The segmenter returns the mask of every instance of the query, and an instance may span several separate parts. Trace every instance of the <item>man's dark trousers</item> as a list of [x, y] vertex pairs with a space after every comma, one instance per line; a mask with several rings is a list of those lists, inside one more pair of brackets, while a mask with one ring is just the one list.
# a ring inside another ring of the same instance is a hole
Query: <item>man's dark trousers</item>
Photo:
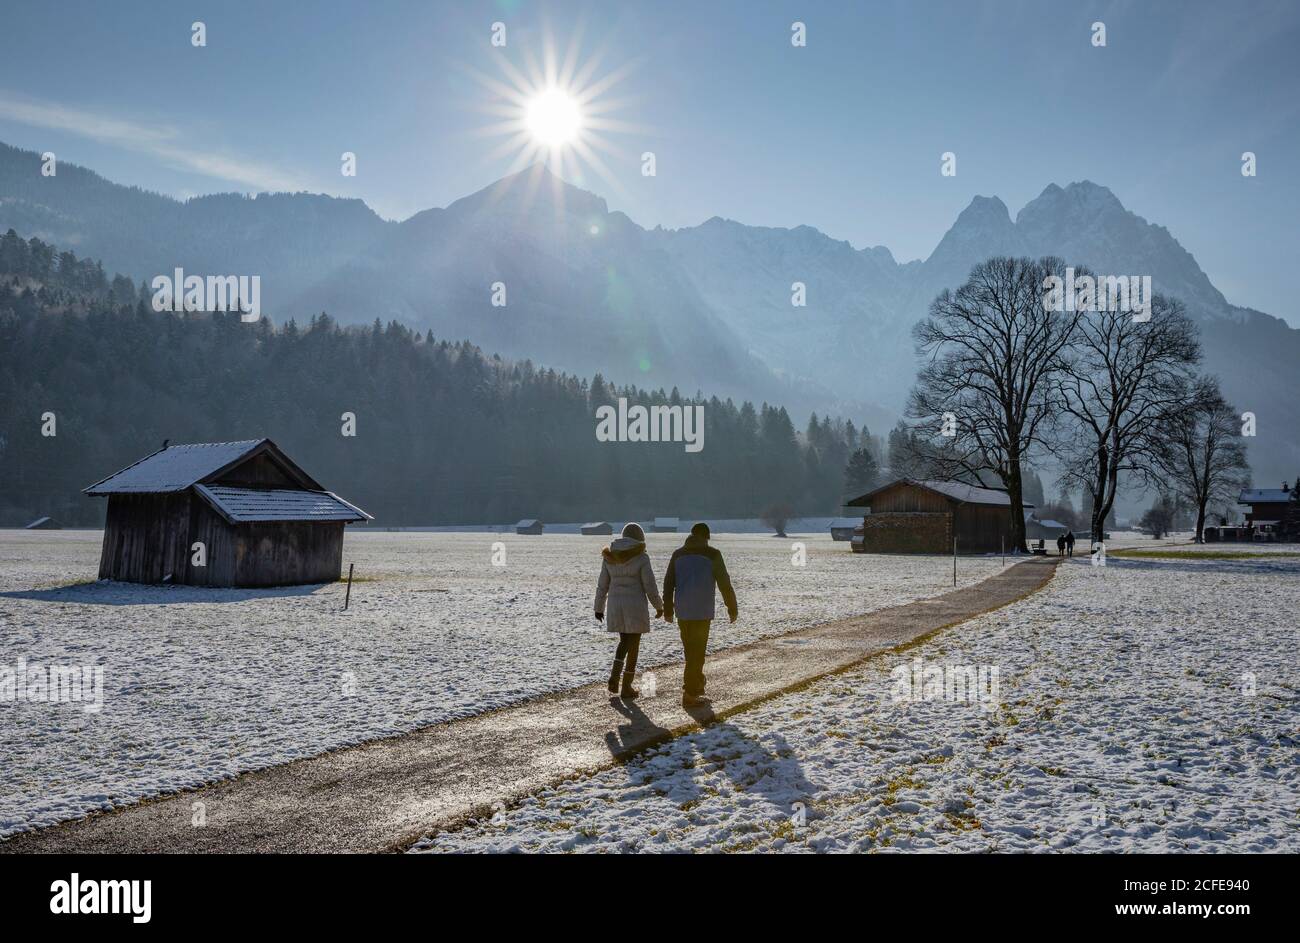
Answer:
[[704, 664], [711, 620], [679, 620], [679, 630], [685, 653], [685, 665], [683, 679], [684, 694], [697, 697], [703, 695], [705, 690]]

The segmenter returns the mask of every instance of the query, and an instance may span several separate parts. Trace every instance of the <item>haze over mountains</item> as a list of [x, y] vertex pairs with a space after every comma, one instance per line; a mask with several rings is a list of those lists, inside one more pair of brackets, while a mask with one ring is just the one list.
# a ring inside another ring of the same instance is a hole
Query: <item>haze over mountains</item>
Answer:
[[[41, 177], [39, 155], [0, 144], [0, 225], [103, 260], [104, 267], [143, 280], [182, 266], [189, 274], [260, 274], [263, 312], [277, 322], [326, 311], [343, 323], [396, 319], [444, 338], [471, 340], [483, 349], [588, 376], [598, 372], [618, 382], [783, 403], [797, 416], [813, 409], [867, 420], [877, 432], [897, 417], [916, 372], [911, 329], [938, 291], [960, 285], [973, 265], [994, 254], [1056, 255], [1104, 274], [1152, 275], [1155, 291], [1180, 298], [1201, 325], [1206, 371], [1218, 374], [1232, 403], [1257, 415], [1259, 436], [1249, 444], [1257, 482], [1269, 486], [1300, 473], [1300, 427], [1293, 408], [1300, 333], [1274, 317], [1229, 303], [1170, 232], [1127, 211], [1111, 191], [1088, 181], [1048, 187], [1013, 218], [997, 197], [975, 197], [926, 260], [899, 264], [885, 247], [857, 249], [807, 226], [788, 229], [756, 227], [718, 218], [682, 230], [644, 229], [597, 197], [533, 168], [456, 202], [397, 222], [383, 220], [362, 202], [309, 194], [217, 195], [181, 201], [109, 182], [82, 168], [61, 162], [56, 177]], [[505, 283], [507, 306], [491, 306], [491, 285]], [[791, 306], [793, 282], [806, 285], [806, 307]]]

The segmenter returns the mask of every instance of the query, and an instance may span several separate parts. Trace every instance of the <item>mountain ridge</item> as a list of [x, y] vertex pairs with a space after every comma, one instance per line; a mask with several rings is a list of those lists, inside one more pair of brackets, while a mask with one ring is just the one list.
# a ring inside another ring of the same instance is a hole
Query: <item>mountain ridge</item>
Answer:
[[[383, 220], [361, 200], [317, 194], [216, 194], [184, 201], [112, 183], [87, 169], [63, 163], [56, 178], [39, 177], [39, 155], [0, 144], [0, 225], [101, 259], [107, 268], [140, 279], [181, 266], [191, 272], [262, 274], [263, 310], [277, 321], [327, 311], [343, 324], [395, 318], [441, 336], [470, 339], [485, 349], [583, 374], [599, 372], [619, 383], [715, 390], [721, 395], [783, 402], [793, 410], [857, 415], [877, 427], [895, 418], [917, 369], [910, 329], [940, 291], [960, 285], [973, 265], [992, 254], [1055, 255], [1105, 274], [1152, 274], [1155, 290], [1181, 298], [1206, 333], [1206, 369], [1220, 374], [1230, 397], [1280, 436], [1258, 467], [1271, 478], [1300, 471], [1295, 423], [1283, 409], [1300, 355], [1300, 333], [1271, 315], [1230, 304], [1172, 233], [1126, 209], [1112, 190], [1087, 180], [1048, 185], [1013, 216], [998, 196], [974, 196], [926, 258], [900, 263], [886, 246], [856, 247], [810, 226], [758, 227], [715, 215], [692, 227], [646, 229], [593, 193], [565, 182], [540, 164], [510, 175], [440, 208], [425, 209], [401, 221]], [[508, 293], [505, 307], [492, 304], [492, 288], [501, 283]], [[796, 306], [796, 283], [803, 284], [804, 305]]]

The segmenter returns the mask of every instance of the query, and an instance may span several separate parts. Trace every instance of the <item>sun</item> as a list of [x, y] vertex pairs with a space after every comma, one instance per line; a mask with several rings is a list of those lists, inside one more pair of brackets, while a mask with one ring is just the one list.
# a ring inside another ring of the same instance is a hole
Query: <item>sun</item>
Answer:
[[591, 186], [590, 175], [601, 177], [603, 188], [617, 197], [627, 197], [623, 181], [640, 175], [639, 157], [645, 148], [636, 147], [626, 151], [613, 140], [621, 136], [645, 138], [648, 129], [623, 117], [630, 101], [611, 93], [640, 66], [640, 57], [620, 60], [607, 70], [603, 65], [613, 56], [604, 44], [587, 57], [581, 54], [580, 28], [569, 39], [563, 56], [549, 32], [520, 49], [521, 63], [505, 56], [493, 56], [492, 75], [466, 65], [467, 73], [486, 95], [468, 104], [493, 119], [471, 134], [499, 140], [484, 156], [488, 163], [506, 162], [505, 177], [513, 179], [517, 173], [531, 167], [527, 179], [530, 200], [542, 182], [548, 179], [557, 198], [556, 211], [562, 210], [562, 180], [580, 187]]
[[552, 87], [546, 89], [527, 102], [524, 121], [525, 125], [536, 141], [547, 148], [556, 149], [572, 143], [582, 130], [583, 120], [581, 109], [577, 101], [563, 89]]

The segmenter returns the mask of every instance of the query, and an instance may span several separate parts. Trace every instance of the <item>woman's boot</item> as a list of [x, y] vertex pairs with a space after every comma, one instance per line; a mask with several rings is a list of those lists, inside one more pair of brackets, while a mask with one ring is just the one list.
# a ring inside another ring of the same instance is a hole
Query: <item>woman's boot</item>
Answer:
[[632, 687], [635, 671], [627, 671], [622, 674], [622, 684], [620, 692], [620, 697], [625, 700], [630, 700], [638, 697], [640, 692]]
[[620, 675], [623, 673], [624, 660], [620, 658], [614, 660], [613, 667], [608, 682], [608, 689], [611, 694], [618, 694], [620, 689], [619, 684]]

